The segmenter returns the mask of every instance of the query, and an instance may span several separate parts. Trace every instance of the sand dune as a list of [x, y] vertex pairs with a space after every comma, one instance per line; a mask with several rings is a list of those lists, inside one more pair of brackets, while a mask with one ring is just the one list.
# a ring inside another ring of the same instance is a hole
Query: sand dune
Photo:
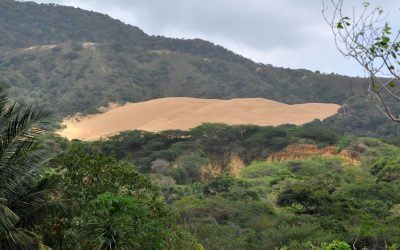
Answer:
[[195, 127], [204, 123], [224, 123], [232, 125], [245, 124], [251, 124], [264, 126], [269, 125], [274, 126], [284, 124], [294, 124], [298, 125], [306, 123], [316, 119], [324, 119], [335, 114], [341, 106], [334, 104], [309, 103], [305, 104], [289, 105], [261, 98], [247, 98], [227, 100], [203, 99], [180, 97], [172, 97], [130, 104], [115, 108], [101, 114], [77, 118], [69, 118], [63, 121], [66, 128], [58, 132], [62, 136], [72, 139], [91, 140], [97, 139], [104, 136], [122, 131], [136, 129], [155, 132], [173, 129], [177, 129], [186, 130]]

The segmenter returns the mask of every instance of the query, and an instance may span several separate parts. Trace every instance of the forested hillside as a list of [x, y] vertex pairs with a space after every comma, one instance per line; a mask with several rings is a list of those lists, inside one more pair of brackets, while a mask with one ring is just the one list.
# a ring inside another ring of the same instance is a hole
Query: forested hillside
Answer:
[[[322, 74], [305, 70], [296, 70], [280, 68], [256, 63], [212, 43], [198, 39], [193, 40], [173, 39], [157, 36], [148, 36], [138, 28], [128, 25], [105, 15], [70, 7], [3, 0], [0, 3], [0, 29], [2, 33], [0, 40], [0, 81], [9, 88], [10, 95], [22, 101], [37, 104], [52, 112], [54, 116], [59, 118], [77, 113], [92, 113], [97, 112], [98, 107], [114, 103], [137, 102], [161, 97], [178, 96], [225, 99], [243, 97], [262, 97], [287, 103], [324, 102], [343, 104], [351, 97], [365, 93], [366, 80], [330, 74]], [[400, 134], [368, 101], [358, 106], [352, 101], [347, 106], [348, 111], [330, 121], [330, 126], [340, 133], [355, 132], [362, 134], [380, 135]]]
[[339, 76], [316, 74], [306, 70], [292, 70], [257, 64], [239, 57], [237, 61], [233, 55], [231, 59], [183, 53], [178, 50], [155, 50], [135, 45], [84, 43], [73, 42], [60, 44], [2, 51], [0, 65], [1, 79], [11, 85], [12, 95], [25, 95], [60, 115], [66, 115], [78, 112], [95, 112], [98, 107], [113, 102], [121, 103], [142, 101], [161, 97], [178, 96], [212, 98], [224, 99], [242, 97], [263, 97], [289, 103], [320, 102], [341, 103], [357, 91], [362, 91], [362, 80]]

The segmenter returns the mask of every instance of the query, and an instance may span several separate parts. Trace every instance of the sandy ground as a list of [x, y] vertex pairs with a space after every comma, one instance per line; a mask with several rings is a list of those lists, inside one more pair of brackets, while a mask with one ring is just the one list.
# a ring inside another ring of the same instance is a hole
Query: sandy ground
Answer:
[[306, 123], [316, 119], [324, 119], [337, 113], [340, 106], [336, 104], [329, 104], [313, 103], [289, 105], [261, 98], [246, 98], [227, 100], [203, 99], [180, 97], [167, 98], [157, 99], [139, 103], [129, 104], [109, 110], [101, 114], [84, 117], [65, 119], [63, 124], [67, 127], [57, 133], [69, 139], [94, 140], [112, 134], [123, 131], [136, 129], [154, 132], [175, 129], [188, 130], [204, 123], [223, 123], [231, 125], [246, 124], [251, 124], [264, 126], [269, 125], [274, 126], [284, 124], [294, 124], [298, 125]]

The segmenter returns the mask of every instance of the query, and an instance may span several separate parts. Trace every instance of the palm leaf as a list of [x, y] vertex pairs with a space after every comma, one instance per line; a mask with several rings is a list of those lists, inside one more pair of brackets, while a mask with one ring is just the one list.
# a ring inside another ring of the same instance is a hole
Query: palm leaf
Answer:
[[3, 204], [0, 204], [0, 235], [8, 231], [9, 229], [14, 227], [19, 221], [19, 216], [13, 212], [13, 211]]
[[43, 114], [37, 108], [20, 106], [15, 103], [9, 104], [7, 96], [0, 87], [0, 204], [0, 247], [8, 249], [38, 249], [40, 246], [39, 238], [27, 229], [42, 218], [49, 213], [55, 213], [60, 210], [60, 201], [56, 200], [57, 195], [56, 191], [41, 189], [45, 187], [38, 185], [38, 180], [41, 176], [43, 168], [52, 157], [47, 148], [43, 147], [40, 138], [44, 131], [41, 129]]
[[39, 245], [40, 245], [39, 238], [38, 236], [31, 232], [24, 229], [19, 228], [15, 228], [2, 235], [0, 235], [0, 245], [5, 249], [15, 250], [28, 249], [26, 250], [33, 249], [38, 249]]

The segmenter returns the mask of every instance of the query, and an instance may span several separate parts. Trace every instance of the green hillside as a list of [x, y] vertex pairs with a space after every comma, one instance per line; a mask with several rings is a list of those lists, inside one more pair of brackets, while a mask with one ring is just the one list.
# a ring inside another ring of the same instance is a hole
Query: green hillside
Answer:
[[68, 41], [87, 41], [101, 43], [133, 44], [148, 48], [174, 48], [182, 52], [190, 52], [196, 54], [224, 57], [227, 58], [236, 56], [220, 46], [216, 46], [209, 42], [197, 39], [193, 40], [180, 40], [157, 36], [157, 37], [149, 36], [137, 27], [125, 24], [106, 15], [71, 7], [49, 4], [39, 4], [32, 2], [20, 2], [13, 0], [2, 0], [0, 3], [0, 29], [2, 36], [0, 39], [0, 47], [13, 48], [23, 48], [38, 45], [56, 44]]
[[211, 98], [263, 97], [290, 103], [315, 102], [325, 102], [342, 103], [347, 97], [351, 96], [350, 86], [353, 82], [357, 86], [361, 86], [362, 80], [330, 75], [318, 75], [306, 70], [294, 70], [275, 68], [271, 66], [257, 64], [241, 58], [234, 60], [221, 59], [217, 57], [208, 57], [164, 49], [160, 50], [154, 50], [132, 45], [85, 43], [63, 43], [51, 47], [47, 46], [9, 50], [3, 51], [0, 63], [0, 74], [3, 81], [11, 85], [12, 95], [22, 95], [50, 108], [55, 113], [62, 115], [72, 114], [78, 112], [95, 112], [98, 107], [113, 102], [135, 102], [169, 96], [181, 96]]
[[35, 45], [59, 43], [72, 40], [83, 41], [108, 42], [114, 42], [119, 41], [125, 43], [135, 43], [149, 38], [143, 31], [135, 27], [125, 25], [104, 15], [92, 12], [79, 10], [74, 8], [53, 5], [37, 4], [33, 2], [19, 2], [12, 0], [0, 0], [0, 30], [2, 34], [0, 41], [0, 47], [19, 48], [29, 47]]
[[[84, 113], [95, 113], [99, 107], [112, 102], [121, 103], [142, 101], [161, 97], [178, 96], [227, 99], [241, 97], [262, 97], [288, 103], [323, 102], [342, 104], [350, 97], [365, 92], [366, 80], [331, 74], [322, 74], [301, 69], [295, 70], [275, 67], [256, 63], [212, 43], [198, 39], [193, 40], [173, 39], [157, 36], [149, 36], [136, 27], [124, 24], [105, 15], [70, 7], [2, 0], [0, 6], [0, 79], [9, 89], [10, 95], [22, 101], [39, 105], [59, 118], [79, 112]], [[343, 112], [339, 119], [334, 118], [329, 123], [336, 131], [386, 136], [400, 133], [370, 104], [366, 102], [361, 109], [350, 103], [349, 112]]]

